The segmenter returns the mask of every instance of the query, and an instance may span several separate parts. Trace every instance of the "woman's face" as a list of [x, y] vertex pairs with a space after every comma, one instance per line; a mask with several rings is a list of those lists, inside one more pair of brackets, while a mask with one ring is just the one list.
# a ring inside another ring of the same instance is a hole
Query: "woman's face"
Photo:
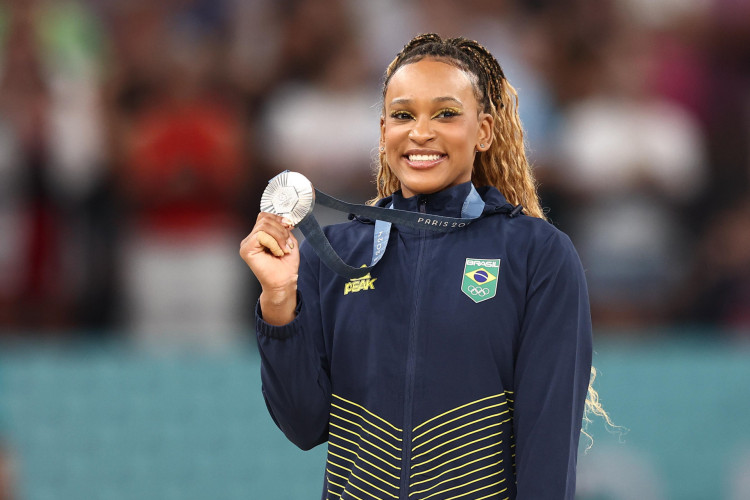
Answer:
[[488, 149], [490, 143], [493, 120], [489, 114], [481, 112], [469, 74], [450, 64], [433, 59], [423, 59], [399, 68], [392, 76], [385, 93], [384, 114], [381, 118], [381, 147], [385, 148], [386, 161], [400, 182], [403, 195], [409, 197], [419, 194], [429, 194], [470, 180], [476, 151]]

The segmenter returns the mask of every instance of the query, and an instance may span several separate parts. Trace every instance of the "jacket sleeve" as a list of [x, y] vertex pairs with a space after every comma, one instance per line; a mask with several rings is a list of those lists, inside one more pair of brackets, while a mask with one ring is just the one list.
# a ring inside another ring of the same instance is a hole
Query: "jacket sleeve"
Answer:
[[274, 421], [292, 443], [305, 451], [327, 441], [331, 391], [329, 366], [324, 345], [319, 306], [317, 275], [309, 261], [310, 251], [302, 254], [298, 284], [296, 319], [286, 325], [274, 327], [263, 320], [260, 305], [256, 305], [256, 331], [261, 361], [262, 392], [269, 411]]
[[569, 238], [556, 230], [540, 248], [529, 250], [526, 306], [517, 351], [514, 378], [514, 406], [515, 458], [518, 500], [574, 500], [575, 491], [577, 453], [584, 407], [590, 376], [592, 349], [592, 334], [588, 294], [583, 270], [578, 256]]

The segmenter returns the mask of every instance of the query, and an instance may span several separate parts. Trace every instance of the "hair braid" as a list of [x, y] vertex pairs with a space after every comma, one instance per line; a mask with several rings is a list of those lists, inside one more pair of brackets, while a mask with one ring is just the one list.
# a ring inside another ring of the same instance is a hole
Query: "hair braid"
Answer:
[[386, 70], [386, 78], [389, 79], [396, 69], [401, 66], [404, 59], [417, 47], [431, 43], [441, 43], [442, 39], [437, 34], [431, 33], [419, 35], [409, 41], [397, 55], [395, 59], [391, 62]]
[[505, 79], [504, 73], [499, 63], [489, 51], [476, 41], [470, 40], [463, 38], [455, 38], [447, 40], [447, 43], [453, 43], [462, 50], [470, 54], [484, 73], [485, 99], [485, 106], [490, 102], [494, 104], [498, 109], [504, 106], [502, 99], [503, 94], [502, 89], [502, 83]]
[[[510, 203], [523, 205], [527, 214], [545, 219], [538, 197], [532, 172], [526, 156], [523, 131], [518, 113], [518, 97], [516, 91], [507, 81], [500, 65], [491, 53], [478, 42], [461, 37], [443, 40], [438, 34], [430, 33], [417, 36], [408, 42], [387, 68], [383, 88], [383, 98], [392, 76], [400, 67], [427, 57], [443, 60], [475, 76], [475, 94], [482, 108], [494, 118], [493, 137], [489, 150], [476, 156], [472, 181], [478, 186], [490, 185], [496, 187]], [[387, 164], [385, 156], [382, 151], [379, 156], [379, 165], [376, 181], [379, 198], [388, 196], [400, 188], [400, 183]]]

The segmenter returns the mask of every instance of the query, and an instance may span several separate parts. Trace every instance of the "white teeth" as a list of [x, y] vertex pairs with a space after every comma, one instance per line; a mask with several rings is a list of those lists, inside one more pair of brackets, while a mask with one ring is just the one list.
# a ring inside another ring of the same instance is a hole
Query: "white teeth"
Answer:
[[409, 161], [435, 161], [439, 159], [440, 159], [441, 155], [437, 154], [433, 154], [431, 155], [409, 155], [408, 157]]

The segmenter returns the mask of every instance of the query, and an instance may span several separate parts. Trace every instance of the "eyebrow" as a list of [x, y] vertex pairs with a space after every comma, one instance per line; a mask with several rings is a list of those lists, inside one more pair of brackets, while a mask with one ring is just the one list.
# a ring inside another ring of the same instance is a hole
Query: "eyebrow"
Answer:
[[[462, 102], [454, 97], [446, 96], [439, 97], [435, 97], [432, 101], [437, 103], [448, 102], [452, 102], [456, 103], [460, 106], [464, 106]], [[390, 105], [410, 105], [413, 101], [412, 99], [404, 98], [396, 98], [391, 101]]]

